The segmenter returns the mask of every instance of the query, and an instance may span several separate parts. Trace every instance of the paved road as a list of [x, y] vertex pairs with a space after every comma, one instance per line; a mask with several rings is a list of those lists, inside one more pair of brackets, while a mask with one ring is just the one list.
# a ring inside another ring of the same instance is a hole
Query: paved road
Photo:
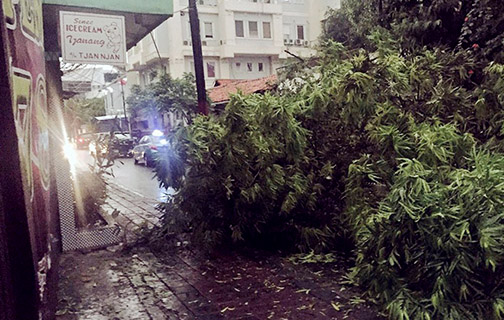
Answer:
[[[166, 191], [159, 187], [158, 183], [154, 176], [153, 168], [148, 168], [142, 165], [135, 165], [132, 158], [121, 158], [120, 161], [116, 161], [112, 169], [114, 176], [112, 180], [119, 185], [131, 191], [139, 194], [145, 197], [161, 201], [166, 198]], [[88, 168], [88, 164], [92, 164], [93, 159], [89, 154], [88, 150], [76, 150], [78, 160], [77, 167], [81, 169], [85, 169]]]

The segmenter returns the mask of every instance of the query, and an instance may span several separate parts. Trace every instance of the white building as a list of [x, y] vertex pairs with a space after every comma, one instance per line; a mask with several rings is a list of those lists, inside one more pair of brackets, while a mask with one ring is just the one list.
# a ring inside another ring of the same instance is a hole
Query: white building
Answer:
[[[206, 83], [207, 87], [212, 87], [216, 79], [254, 79], [268, 76], [275, 73], [277, 68], [288, 58], [287, 50], [298, 56], [307, 57], [314, 53], [312, 46], [316, 43], [321, 31], [321, 21], [324, 17], [328, 7], [336, 8], [340, 6], [340, 0], [197, 0], [198, 6]], [[184, 72], [194, 72], [193, 57], [187, 0], [174, 0], [174, 16], [163, 23], [128, 52], [128, 85], [138, 84], [142, 86], [153, 80], [156, 74], [154, 70], [163, 69], [175, 78], [182, 76]]]
[[63, 69], [62, 83], [63, 89], [66, 92], [77, 94], [77, 97], [85, 99], [103, 98], [105, 102], [106, 115], [124, 115], [123, 93], [122, 91], [124, 88], [124, 94], [127, 98], [129, 91], [128, 85], [122, 86], [120, 82], [120, 77], [121, 71], [114, 66], [104, 65], [90, 65], [85, 64], [81, 65], [69, 65], [70, 69]]

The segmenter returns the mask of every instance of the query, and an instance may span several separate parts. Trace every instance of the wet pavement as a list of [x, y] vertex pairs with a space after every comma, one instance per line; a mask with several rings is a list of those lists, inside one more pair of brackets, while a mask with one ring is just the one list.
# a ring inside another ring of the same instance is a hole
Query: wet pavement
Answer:
[[162, 254], [155, 255], [147, 248], [136, 248], [129, 252], [103, 250], [90, 253], [70, 253], [63, 256], [61, 264], [62, 271], [60, 276], [58, 320], [145, 319], [230, 319], [237, 320], [288, 319], [341, 319], [362, 320], [383, 319], [362, 299], [359, 291], [345, 284], [346, 262], [342, 260], [327, 264], [296, 264], [283, 257], [255, 252], [246, 254], [234, 253], [209, 259], [189, 251], [181, 251], [170, 255]]
[[[145, 197], [161, 201], [166, 198], [166, 193], [164, 189], [160, 188], [156, 179], [155, 180], [153, 169], [146, 167], [143, 165], [135, 165], [133, 158], [121, 158], [116, 160], [114, 165], [112, 168], [113, 177], [110, 177], [110, 180], [127, 189]], [[78, 168], [88, 170], [89, 165], [93, 163], [93, 159], [89, 154], [89, 150], [76, 150], [77, 158], [78, 159], [77, 164]]]
[[115, 183], [112, 178], [107, 178], [107, 193], [108, 197], [105, 204], [102, 207], [104, 214], [108, 215], [107, 220], [112, 221], [119, 225], [124, 232], [124, 243], [130, 243], [135, 241], [145, 228], [150, 229], [159, 223], [162, 214], [157, 210], [158, 201], [154, 199], [146, 197], [131, 191], [121, 185]]
[[[221, 319], [244, 320], [283, 319], [342, 319], [361, 320], [382, 319], [374, 307], [366, 303], [358, 289], [349, 285], [345, 276], [349, 263], [342, 258], [335, 257], [331, 263], [314, 263], [304, 264], [280, 255], [255, 251], [226, 252], [211, 258], [187, 247], [167, 253], [162, 253], [138, 246], [126, 251], [120, 245], [106, 249], [92, 252], [75, 252], [63, 254], [60, 266], [59, 301], [56, 320], [181, 319]], [[157, 200], [130, 190], [111, 178], [107, 187], [108, 199], [103, 211], [126, 231], [125, 243], [133, 242], [145, 227], [151, 227], [159, 223], [160, 214], [156, 209]]]

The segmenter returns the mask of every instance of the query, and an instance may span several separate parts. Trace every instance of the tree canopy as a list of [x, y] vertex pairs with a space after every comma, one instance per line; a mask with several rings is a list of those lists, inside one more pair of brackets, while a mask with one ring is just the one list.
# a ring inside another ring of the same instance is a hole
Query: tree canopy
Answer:
[[197, 102], [194, 75], [186, 73], [182, 78], [177, 79], [173, 79], [170, 75], [166, 74], [160, 75], [157, 80], [148, 85], [143, 90], [139, 85], [132, 86], [131, 94], [127, 100], [130, 111], [133, 115], [141, 110], [149, 114], [170, 113], [179, 112], [189, 123], [197, 112]]
[[85, 124], [89, 124], [93, 122], [94, 118], [98, 116], [102, 116], [106, 114], [105, 106], [105, 102], [103, 98], [84, 99], [82, 98], [71, 98], [66, 103], [66, 111], [72, 114], [74, 118]]
[[161, 185], [174, 187], [178, 192], [163, 207], [165, 214], [164, 226], [158, 233], [161, 239], [181, 230], [191, 231], [194, 241], [207, 245], [239, 244], [312, 250], [351, 249], [356, 258], [350, 278], [360, 285], [387, 310], [391, 319], [501, 319], [504, 315], [504, 215], [501, 210], [504, 203], [504, 65], [502, 60], [503, 10], [501, 0], [346, 0], [341, 10], [331, 12], [324, 23], [324, 32], [316, 58], [291, 66], [277, 92], [263, 95], [234, 96], [221, 116], [197, 117], [193, 124], [178, 131], [171, 151], [158, 160], [157, 175]]

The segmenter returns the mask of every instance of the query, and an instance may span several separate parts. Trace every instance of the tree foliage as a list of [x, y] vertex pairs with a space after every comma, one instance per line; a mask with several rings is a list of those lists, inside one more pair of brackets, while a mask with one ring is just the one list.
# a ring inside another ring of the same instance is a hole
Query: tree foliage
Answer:
[[194, 76], [188, 73], [181, 78], [173, 79], [170, 75], [164, 74], [159, 76], [158, 79], [150, 84], [144, 89], [137, 85], [133, 86], [131, 90], [131, 95], [127, 98], [127, 103], [132, 114], [135, 114], [140, 111], [146, 112], [147, 114], [172, 113], [176, 112], [182, 115], [188, 122], [197, 114], [196, 90]]
[[340, 11], [332, 12], [325, 22], [325, 32], [317, 58], [287, 71], [297, 79], [287, 79], [277, 92], [263, 96], [235, 96], [220, 117], [199, 117], [188, 127], [180, 130], [174, 140], [174, 149], [158, 162], [157, 173], [162, 185], [174, 187], [178, 192], [165, 207], [165, 232], [169, 233], [178, 224], [191, 231], [195, 240], [214, 246], [234, 242], [276, 244], [272, 240], [282, 239], [299, 249], [336, 247], [350, 244], [357, 256], [351, 277], [388, 310], [391, 319], [501, 319], [504, 315], [504, 221], [502, 211], [504, 200], [503, 144], [504, 132], [504, 66], [501, 61], [501, 19], [504, 15], [500, 1], [482, 0], [462, 1], [442, 0], [347, 0]]
[[[194, 241], [209, 247], [225, 243], [238, 242], [259, 242], [276, 247], [290, 245], [297, 243], [301, 246], [324, 244], [322, 240], [330, 234], [328, 225], [332, 221], [326, 217], [313, 215], [315, 200], [322, 188], [317, 182], [319, 176], [327, 177], [331, 175], [331, 165], [326, 165], [323, 171], [304, 173], [302, 167], [309, 166], [305, 151], [309, 133], [295, 117], [299, 112], [299, 107], [287, 98], [268, 95], [234, 96], [220, 117], [198, 117], [191, 126], [180, 129], [177, 139], [172, 144], [176, 151], [158, 160], [157, 175], [165, 187], [171, 186], [180, 191], [168, 205], [167, 226], [182, 221], [193, 230]], [[179, 216], [178, 221], [173, 220], [173, 215]]]
[[66, 107], [66, 112], [70, 114], [73, 119], [72, 123], [73, 122], [78, 121], [85, 124], [91, 124], [96, 116], [102, 116], [106, 114], [105, 106], [105, 102], [103, 98], [84, 99], [80, 98], [72, 98], [67, 101], [65, 105]]
[[367, 38], [377, 27], [386, 28], [398, 42], [402, 53], [413, 53], [426, 47], [431, 49], [439, 47], [459, 51], [469, 49], [474, 50], [478, 58], [485, 63], [492, 60], [497, 60], [501, 63], [504, 35], [504, 3], [499, 0], [369, 0], [362, 1], [355, 0], [347, 0], [342, 3], [342, 9], [330, 11], [324, 23], [324, 33], [321, 38], [325, 40], [329, 39], [343, 43], [348, 49], [363, 48], [370, 48], [372, 42]]

